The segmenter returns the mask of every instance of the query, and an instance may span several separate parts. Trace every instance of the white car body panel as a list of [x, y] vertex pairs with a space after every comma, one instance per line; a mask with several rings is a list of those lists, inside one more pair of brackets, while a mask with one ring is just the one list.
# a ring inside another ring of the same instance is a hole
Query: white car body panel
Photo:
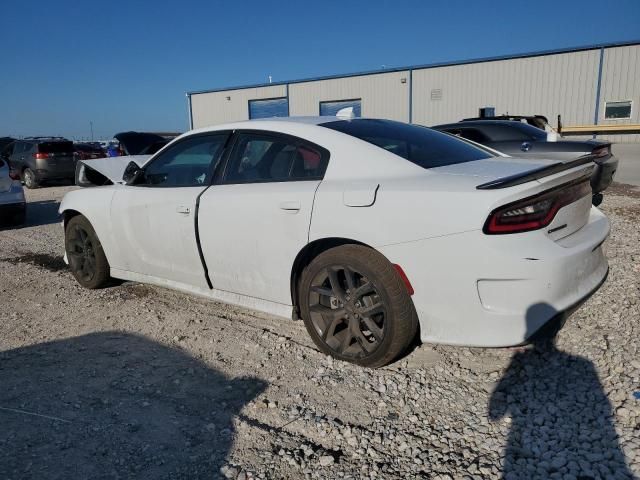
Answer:
[[[550, 318], [584, 299], [604, 280], [609, 267], [600, 247], [610, 231], [607, 218], [584, 198], [561, 209], [548, 228], [511, 235], [485, 235], [482, 226], [493, 209], [587, 175], [591, 167], [584, 165], [520, 185], [491, 190], [477, 190], [478, 184], [553, 164], [546, 160], [522, 160], [505, 156], [429, 169], [425, 169], [369, 143], [317, 125], [331, 119], [309, 118], [241, 122], [192, 131], [177, 138], [165, 148], [189, 135], [222, 130], [252, 129], [280, 132], [305, 139], [325, 148], [332, 154], [323, 180], [158, 189], [117, 185], [70, 192], [64, 198], [59, 211], [78, 211], [87, 217], [99, 235], [114, 277], [159, 285], [287, 317], [292, 311], [290, 280], [294, 260], [307, 243], [339, 238], [364, 244], [380, 251], [390, 262], [401, 266], [415, 290], [412, 300], [418, 314], [422, 341], [483, 346], [507, 346], [521, 343]], [[121, 157], [119, 167], [107, 168], [114, 184], [121, 181], [127, 157]], [[196, 208], [199, 239], [212, 287], [208, 285], [199, 255], [194, 219]], [[104, 161], [89, 160], [106, 176]], [[189, 208], [189, 215], [175, 211], [181, 207]]]
[[120, 185], [115, 188], [114, 196], [111, 205], [111, 228], [118, 239], [119, 247], [119, 254], [110, 265], [115, 268], [203, 288], [208, 288], [198, 250], [194, 232], [196, 205], [196, 198], [206, 187], [166, 188], [152, 188]]
[[288, 305], [289, 315], [291, 311], [291, 291], [290, 286], [291, 268], [297, 255], [307, 243], [314, 197], [320, 181], [302, 181], [252, 184], [221, 185], [209, 189], [201, 196], [199, 211], [199, 228], [201, 245], [213, 288]]

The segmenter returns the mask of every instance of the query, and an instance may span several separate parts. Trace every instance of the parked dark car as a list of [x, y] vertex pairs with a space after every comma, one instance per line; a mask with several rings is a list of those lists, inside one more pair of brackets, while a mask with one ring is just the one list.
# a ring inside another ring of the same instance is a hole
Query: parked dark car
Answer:
[[75, 174], [75, 167], [74, 146], [72, 142], [62, 137], [27, 137], [15, 141], [9, 154], [8, 159], [13, 169], [20, 174], [21, 179], [27, 188], [36, 188], [43, 183], [52, 180], [66, 180], [73, 181]]
[[170, 140], [158, 134], [147, 132], [138, 132], [130, 131], [116, 134], [114, 137], [119, 143], [120, 155], [150, 155], [155, 153], [167, 144]]
[[438, 125], [431, 128], [464, 138], [486, 146], [511, 156], [522, 158], [550, 159], [568, 162], [582, 157], [592, 160], [596, 166], [591, 178], [591, 185], [594, 197], [594, 204], [598, 205], [602, 200], [602, 192], [611, 184], [618, 165], [618, 159], [612, 154], [611, 143], [593, 140], [570, 140], [560, 139], [549, 142], [547, 132], [520, 121], [492, 120], [468, 120], [457, 123]]
[[497, 116], [479, 117], [467, 118], [462, 120], [463, 122], [476, 121], [504, 120], [509, 121], [516, 121], [529, 124], [529, 125], [545, 130], [545, 127], [549, 126], [549, 122], [546, 116], [540, 115], [499, 115]]
[[15, 141], [15, 139], [10, 137], [0, 137], [0, 151], [4, 150], [6, 146], [7, 146]]
[[99, 144], [85, 143], [77, 143], [74, 144], [76, 159], [79, 160], [85, 160], [99, 158], [103, 158], [107, 155]]

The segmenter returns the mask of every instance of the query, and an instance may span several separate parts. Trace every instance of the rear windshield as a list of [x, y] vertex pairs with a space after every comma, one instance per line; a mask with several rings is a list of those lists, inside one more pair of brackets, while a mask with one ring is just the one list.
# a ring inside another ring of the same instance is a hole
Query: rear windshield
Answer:
[[492, 157], [487, 152], [461, 140], [425, 127], [387, 120], [365, 119], [332, 121], [321, 125], [355, 137], [375, 145], [414, 163], [426, 169], [483, 159]]
[[93, 153], [102, 153], [102, 148], [96, 145], [86, 144], [75, 144], [75, 149], [76, 151]]
[[495, 142], [504, 141], [522, 141], [535, 140], [546, 141], [547, 136], [547, 132], [543, 130], [522, 122], [517, 122], [507, 122], [499, 124], [475, 125], [484, 133], [489, 136], [490, 140]]
[[60, 141], [58, 142], [43, 142], [38, 145], [38, 152], [43, 153], [74, 153], [74, 147], [72, 141]]

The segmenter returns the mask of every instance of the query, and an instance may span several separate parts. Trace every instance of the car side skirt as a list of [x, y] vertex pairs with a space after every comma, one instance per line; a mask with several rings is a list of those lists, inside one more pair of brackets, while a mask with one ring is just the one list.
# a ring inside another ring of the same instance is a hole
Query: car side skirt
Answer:
[[203, 297], [212, 300], [220, 301], [228, 304], [235, 305], [266, 313], [272, 315], [288, 319], [292, 319], [292, 305], [282, 304], [249, 296], [233, 293], [217, 289], [203, 289], [182, 283], [129, 271], [111, 268], [109, 273], [113, 278], [149, 284]]

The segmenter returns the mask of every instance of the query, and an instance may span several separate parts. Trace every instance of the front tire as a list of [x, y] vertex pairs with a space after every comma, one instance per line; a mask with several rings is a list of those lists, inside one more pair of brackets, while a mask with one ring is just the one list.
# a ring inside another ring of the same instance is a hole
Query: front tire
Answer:
[[25, 186], [29, 189], [34, 189], [39, 187], [39, 182], [34, 171], [30, 168], [26, 168], [23, 172], [22, 178]]
[[338, 359], [373, 368], [381, 367], [393, 361], [408, 348], [416, 336], [418, 323], [416, 312], [406, 287], [402, 280], [390, 262], [378, 252], [370, 248], [358, 245], [344, 245], [327, 250], [314, 259], [304, 270], [301, 281], [299, 302], [304, 323], [312, 339], [321, 351]]
[[79, 284], [86, 288], [93, 289], [102, 288], [110, 284], [110, 268], [100, 242], [92, 226], [85, 216], [79, 215], [68, 220], [65, 230], [65, 248], [70, 269]]

